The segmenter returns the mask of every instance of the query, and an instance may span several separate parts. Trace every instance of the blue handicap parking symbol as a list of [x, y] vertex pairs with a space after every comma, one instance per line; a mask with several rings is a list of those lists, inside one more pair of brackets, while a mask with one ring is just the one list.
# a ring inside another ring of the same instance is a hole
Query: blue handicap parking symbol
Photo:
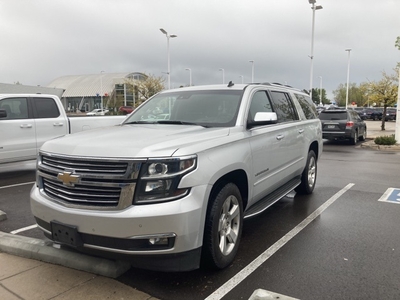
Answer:
[[393, 189], [391, 193], [388, 195], [387, 200], [387, 201], [394, 202], [399, 202], [400, 204], [400, 189]]
[[396, 203], [400, 204], [400, 188], [388, 188], [384, 194], [383, 194], [379, 200], [379, 201], [386, 202]]

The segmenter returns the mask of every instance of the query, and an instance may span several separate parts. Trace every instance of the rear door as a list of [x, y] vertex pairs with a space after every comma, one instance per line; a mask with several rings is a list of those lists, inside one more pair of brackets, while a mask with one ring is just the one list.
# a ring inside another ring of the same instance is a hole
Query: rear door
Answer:
[[33, 111], [33, 115], [35, 119], [36, 133], [36, 148], [38, 149], [42, 146], [45, 141], [68, 134], [68, 127], [67, 120], [60, 111], [54, 98], [48, 97], [33, 97], [32, 100]]
[[281, 127], [281, 135], [283, 135], [279, 149], [280, 173], [280, 177], [284, 180], [292, 179], [293, 174], [301, 174], [304, 168], [308, 153], [308, 146], [306, 146], [305, 129], [304, 125], [300, 122], [300, 118], [294, 105], [289, 93], [280, 91], [272, 91], [270, 93], [274, 110], [277, 114], [279, 127]]
[[7, 114], [7, 118], [0, 118], [0, 163], [34, 159], [36, 158], [36, 129], [34, 120], [32, 116], [31, 108], [26, 97], [9, 97], [0, 100], [0, 108], [6, 110]]

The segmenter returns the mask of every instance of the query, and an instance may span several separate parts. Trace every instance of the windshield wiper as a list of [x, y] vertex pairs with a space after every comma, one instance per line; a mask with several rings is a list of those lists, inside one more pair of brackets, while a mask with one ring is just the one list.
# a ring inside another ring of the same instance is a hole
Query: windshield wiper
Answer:
[[150, 121], [152, 122], [148, 121], [132, 121], [124, 123], [121, 125], [134, 124], [153, 124], [157, 122], [155, 121]]
[[206, 128], [210, 127], [209, 126], [202, 124], [190, 122], [183, 121], [169, 120], [159, 120], [155, 123], [162, 124], [169, 124], [184, 125], [188, 125], [201, 126]]

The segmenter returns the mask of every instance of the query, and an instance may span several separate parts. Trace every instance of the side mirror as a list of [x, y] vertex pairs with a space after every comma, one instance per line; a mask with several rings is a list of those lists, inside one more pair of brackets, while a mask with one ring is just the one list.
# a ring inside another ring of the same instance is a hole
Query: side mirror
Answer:
[[5, 109], [0, 109], [0, 118], [6, 118], [7, 117], [7, 113]]
[[259, 126], [271, 124], [276, 124], [277, 122], [277, 114], [274, 112], [258, 112], [255, 114], [254, 121], [250, 120], [248, 120], [247, 127], [250, 128], [257, 126]]

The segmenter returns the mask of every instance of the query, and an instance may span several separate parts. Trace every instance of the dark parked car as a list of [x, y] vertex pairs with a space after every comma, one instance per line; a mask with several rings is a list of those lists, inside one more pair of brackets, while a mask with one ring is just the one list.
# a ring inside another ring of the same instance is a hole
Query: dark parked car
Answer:
[[357, 112], [353, 110], [339, 109], [334, 110], [325, 110], [320, 113], [319, 118], [322, 124], [322, 135], [324, 139], [333, 140], [343, 140], [345, 139], [350, 140], [351, 144], [355, 145], [359, 140], [364, 141], [366, 138], [367, 130], [365, 122], [361, 119]]
[[387, 108], [386, 113], [385, 121], [386, 119], [386, 121], [393, 120], [393, 121], [396, 120], [397, 110], [396, 108]]
[[370, 119], [375, 120], [382, 120], [383, 112], [383, 108], [374, 108], [373, 110], [372, 108], [372, 112], [370, 118]]
[[363, 107], [356, 107], [352, 108], [352, 110], [356, 111], [360, 117], [360, 118], [365, 120], [366, 119], [365, 114], [366, 116], [365, 108]]
[[371, 119], [371, 115], [373, 114], [373, 109], [371, 108], [365, 108], [360, 112], [358, 112], [359, 115], [361, 119], [365, 120], [370, 119]]

